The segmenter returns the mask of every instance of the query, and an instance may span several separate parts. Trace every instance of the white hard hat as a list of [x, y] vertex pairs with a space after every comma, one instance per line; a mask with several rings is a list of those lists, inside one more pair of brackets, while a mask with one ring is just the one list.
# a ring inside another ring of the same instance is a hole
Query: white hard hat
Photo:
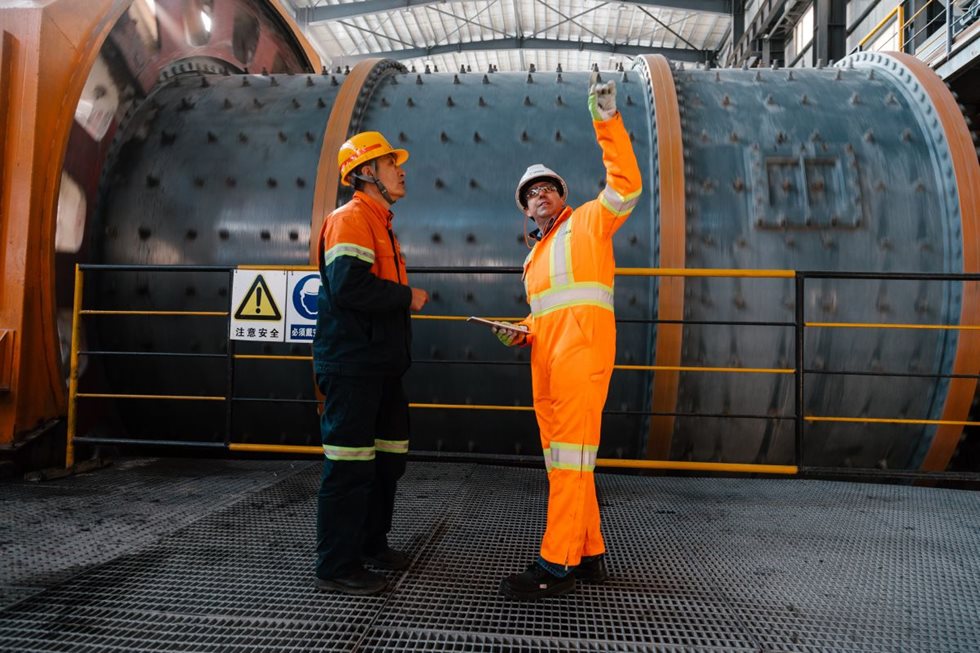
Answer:
[[534, 164], [528, 167], [518, 183], [515, 193], [515, 200], [519, 208], [522, 212], [526, 210], [527, 206], [524, 200], [523, 195], [527, 187], [536, 182], [541, 181], [549, 181], [554, 182], [562, 199], [566, 199], [568, 192], [568, 188], [566, 183], [562, 177], [552, 170], [542, 164]]

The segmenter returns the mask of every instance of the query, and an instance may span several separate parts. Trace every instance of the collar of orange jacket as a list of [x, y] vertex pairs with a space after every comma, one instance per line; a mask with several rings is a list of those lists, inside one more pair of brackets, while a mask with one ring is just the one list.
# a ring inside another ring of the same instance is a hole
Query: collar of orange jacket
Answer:
[[373, 217], [380, 221], [386, 228], [390, 228], [393, 217], [393, 212], [388, 209], [387, 205], [383, 204], [366, 193], [359, 190], [354, 192], [354, 201], [359, 201], [363, 203]]

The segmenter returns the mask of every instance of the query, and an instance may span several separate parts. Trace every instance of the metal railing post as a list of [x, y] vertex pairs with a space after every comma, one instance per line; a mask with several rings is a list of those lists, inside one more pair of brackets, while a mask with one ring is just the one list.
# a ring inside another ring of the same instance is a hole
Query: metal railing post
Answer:
[[898, 50], [903, 53], [906, 51], [904, 11], [904, 5], [900, 3], [897, 7], [897, 38]]
[[74, 441], [77, 427], [77, 397], [79, 368], [78, 363], [78, 357], [80, 334], [80, 318], [84, 281], [84, 274], [79, 265], [75, 265], [75, 275], [70, 353], [70, 363], [68, 393], [68, 410], [66, 430], [66, 440], [65, 469], [71, 469], [75, 463]]
[[224, 444], [227, 449], [232, 440], [233, 419], [233, 406], [235, 362], [235, 340], [231, 338], [231, 327], [233, 310], [232, 301], [234, 282], [234, 269], [229, 269], [228, 274], [228, 289], [229, 305], [228, 316], [226, 324], [227, 346], [226, 385], [226, 399]]
[[950, 57], [953, 37], [953, 10], [952, 1], [947, 1], [945, 13], [946, 21], [945, 30], [946, 34], [945, 43], [945, 61], [948, 62]]
[[805, 275], [803, 272], [797, 271], [795, 277], [795, 394], [794, 408], [795, 412], [795, 465], [802, 471], [804, 465], [803, 452], [803, 438], [805, 425], [804, 414], [804, 288]]

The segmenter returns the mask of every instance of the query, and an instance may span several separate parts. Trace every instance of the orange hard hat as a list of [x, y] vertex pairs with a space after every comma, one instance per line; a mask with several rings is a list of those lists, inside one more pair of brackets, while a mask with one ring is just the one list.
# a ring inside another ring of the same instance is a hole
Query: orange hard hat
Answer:
[[392, 153], [396, 155], [396, 165], [403, 165], [408, 159], [410, 154], [406, 150], [393, 148], [387, 140], [380, 132], [372, 131], [357, 133], [346, 141], [340, 148], [338, 152], [338, 165], [341, 182], [345, 185], [349, 185], [348, 175], [362, 165], [374, 159]]

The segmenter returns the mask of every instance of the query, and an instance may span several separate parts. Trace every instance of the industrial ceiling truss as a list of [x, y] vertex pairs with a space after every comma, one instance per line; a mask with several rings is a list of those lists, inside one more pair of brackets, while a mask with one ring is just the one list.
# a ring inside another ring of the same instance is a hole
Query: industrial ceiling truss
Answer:
[[400, 60], [410, 68], [441, 70], [528, 70], [533, 65], [540, 70], [585, 70], [597, 65], [604, 70], [630, 65], [633, 58], [642, 54], [661, 54], [673, 60], [696, 63], [713, 62], [731, 23], [731, 0], [633, 0], [628, 2], [605, 0], [362, 0], [353, 2], [322, 0], [284, 0], [328, 66], [348, 66], [363, 59], [381, 56]]

